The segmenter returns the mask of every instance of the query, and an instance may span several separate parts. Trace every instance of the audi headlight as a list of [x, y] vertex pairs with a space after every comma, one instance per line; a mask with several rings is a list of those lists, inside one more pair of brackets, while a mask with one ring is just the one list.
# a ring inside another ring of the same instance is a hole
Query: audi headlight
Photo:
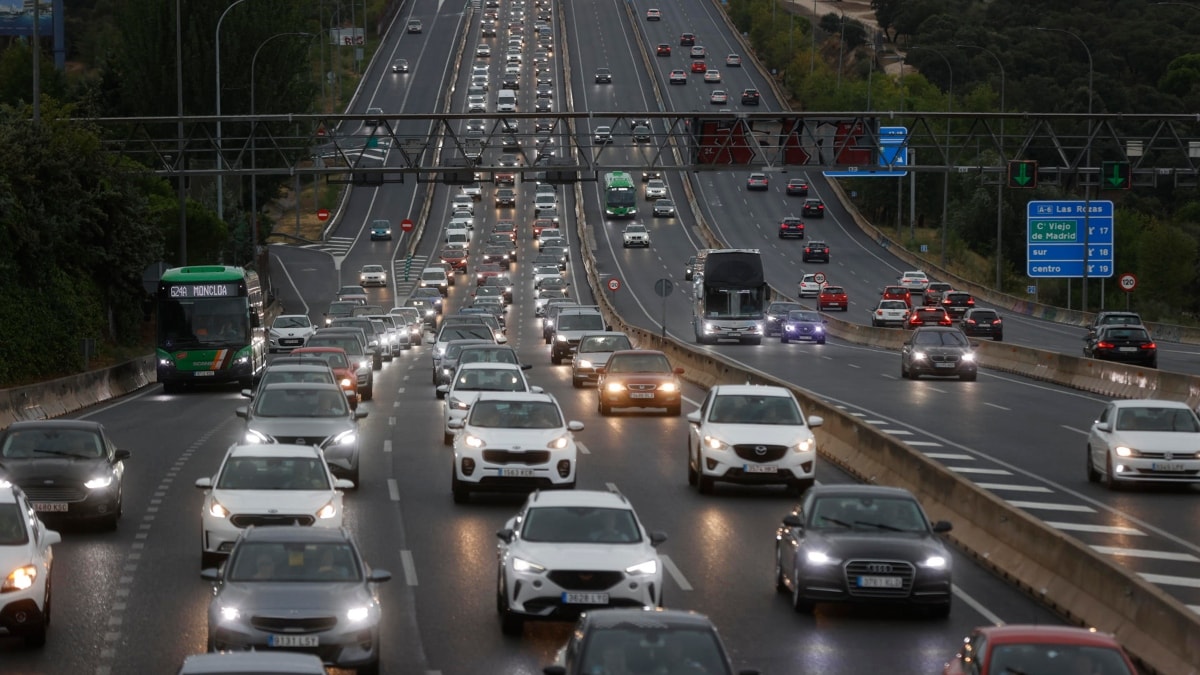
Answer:
[[223, 606], [220, 609], [221, 618], [226, 621], [237, 621], [240, 617], [240, 611], [237, 607]]
[[523, 573], [540, 573], [545, 571], [545, 567], [530, 561], [519, 558], [513, 558], [512, 564], [514, 572]]
[[925, 360], [927, 356], [925, 352], [921, 351], [914, 351], [912, 354], [912, 358], [915, 360]]
[[567, 447], [570, 439], [565, 435], [557, 438], [548, 443], [547, 447], [550, 449], [563, 449]]
[[618, 392], [622, 391], [626, 388], [622, 383], [618, 382], [608, 382], [605, 386], [606, 390], [610, 392]]
[[368, 607], [355, 607], [348, 610], [346, 614], [348, 620], [353, 623], [364, 621], [368, 618], [370, 613]]
[[932, 569], [943, 569], [947, 567], [948, 563], [946, 557], [934, 555], [927, 558], [919, 563], [920, 567]]
[[0, 586], [0, 592], [8, 592], [25, 590], [31, 587], [36, 579], [37, 575], [37, 567], [34, 565], [26, 565], [17, 568], [8, 574], [4, 580], [3, 586]]
[[468, 434], [464, 438], [464, 442], [468, 447], [475, 448], [481, 448], [486, 445], [485, 441], [477, 436]]
[[319, 519], [327, 519], [334, 518], [337, 514], [337, 509], [333, 502], [331, 501], [319, 509], [316, 514]]
[[724, 450], [730, 447], [726, 442], [716, 437], [709, 435], [705, 435], [703, 438], [703, 442], [706, 447], [713, 450]]
[[653, 575], [657, 573], [658, 567], [658, 560], [649, 560], [632, 566], [625, 569], [626, 574], [643, 575]]
[[358, 439], [355, 430], [346, 430], [333, 437], [325, 446], [351, 445]]
[[84, 483], [86, 488], [91, 489], [97, 489], [106, 488], [112, 484], [113, 480], [113, 476], [110, 474], [108, 475], [94, 478]]
[[273, 439], [269, 436], [253, 429], [246, 430], [244, 439], [246, 443], [250, 444], [261, 443], [274, 443]]
[[810, 437], [799, 442], [792, 446], [793, 452], [800, 453], [812, 452], [815, 448], [815, 439]]
[[818, 566], [831, 564], [835, 564], [838, 561], [822, 551], [808, 551], [806, 554], [806, 562], [811, 565]]
[[218, 500], [213, 499], [209, 507], [209, 514], [217, 518], [225, 518], [230, 515], [230, 511], [217, 501]]
[[962, 355], [962, 361], [973, 362], [975, 361], [975, 354], [972, 352], [967, 352]]
[[678, 387], [675, 383], [671, 382], [663, 383], [659, 388], [659, 392], [672, 393], [678, 391]]

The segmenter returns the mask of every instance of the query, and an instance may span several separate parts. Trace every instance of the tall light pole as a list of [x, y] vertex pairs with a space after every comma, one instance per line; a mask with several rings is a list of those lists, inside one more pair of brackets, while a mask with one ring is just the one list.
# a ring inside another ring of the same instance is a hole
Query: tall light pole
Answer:
[[220, 118], [221, 114], [221, 70], [220, 47], [220, 31], [223, 20], [232, 9], [246, 0], [235, 0], [223, 11], [218, 20], [215, 33], [215, 62], [216, 88], [215, 111], [218, 118], [216, 124], [216, 138], [218, 151], [217, 171], [217, 215], [220, 220], [224, 221], [223, 177], [222, 172], [223, 157], [222, 152], [223, 148], [222, 125]]
[[[256, 131], [257, 121], [252, 119], [251, 139], [251, 215], [250, 219], [252, 259], [257, 270], [258, 254], [257, 248], [258, 242], [258, 220], [256, 182]], [[253, 53], [251, 65], [250, 84], [250, 114], [253, 119], [256, 113], [256, 92], [255, 83], [256, 61], [261, 49], [274, 39], [289, 36], [304, 36], [311, 37], [312, 33], [302, 32], [286, 32], [273, 35], [263, 40]]]
[[[1004, 180], [1000, 180], [997, 184], [996, 257], [995, 273], [996, 277], [996, 289], [1002, 292], [1002, 204]], [[979, 45], [965, 44], [956, 44], [956, 48], [969, 48], [978, 49], [987, 54], [996, 62], [999, 68], [1001, 77], [1000, 92], [1000, 112], [1003, 116], [1005, 110], [1005, 85], [1006, 77], [1003, 65], [998, 56], [990, 50]], [[1000, 127], [1001, 160], [1003, 160], [1004, 132], [1004, 118], [1001, 116]]]
[[[183, 85], [181, 13], [181, 0], [175, 1], [176, 55], [177, 101], [177, 151], [176, 166], [182, 168], [186, 166], [184, 159]], [[187, 266], [187, 223], [185, 178], [183, 174], [178, 172], [177, 183], [179, 210], [180, 249], [178, 265]]]
[[843, 65], [844, 45], [845, 23], [844, 9], [841, 14], [839, 48], [839, 60], [837, 86], [836, 88], [840, 93], [840, 86], [842, 77]]
[[[944, 178], [941, 249], [941, 265], [944, 269], [947, 264], [948, 201], [948, 195], [950, 164], [950, 146], [951, 140], [950, 127], [951, 121], [948, 116], [946, 123], [946, 139], [945, 156], [946, 164]], [[922, 50], [929, 51], [939, 56], [946, 63], [949, 73], [948, 100], [948, 113], [952, 113], [953, 93], [953, 73], [951, 64], [947, 57], [938, 50], [927, 47], [911, 47], [910, 50]]]
[[810, 67], [810, 76], [813, 74], [815, 66], [815, 61], [816, 43], [815, 38], [817, 22], [817, 4], [816, 0], [813, 0], [813, 18], [810, 24], [810, 32], [812, 44], [811, 48]]
[[[1084, 47], [1088, 60], [1088, 114], [1086, 148], [1085, 152], [1087, 168], [1091, 169], [1091, 145], [1092, 127], [1094, 63], [1090, 49], [1084, 40], [1074, 32], [1059, 28], [1033, 27], [1034, 30], [1045, 32], [1057, 32], [1071, 36]], [[1090, 183], [1085, 183], [1085, 205], [1082, 270], [1082, 309], [1085, 313], [1088, 308], [1088, 251], [1090, 223]]]

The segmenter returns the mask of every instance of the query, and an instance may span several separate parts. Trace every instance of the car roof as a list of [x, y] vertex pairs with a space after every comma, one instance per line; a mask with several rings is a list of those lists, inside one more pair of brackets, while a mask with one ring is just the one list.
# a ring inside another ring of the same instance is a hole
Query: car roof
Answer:
[[1001, 626], [986, 626], [976, 630], [985, 635], [992, 644], [1010, 643], [1055, 643], [1068, 642], [1074, 644], [1100, 646], [1120, 646], [1113, 635], [1087, 628], [1069, 626], [1008, 624]]
[[16, 503], [16, 493], [21, 489], [15, 485], [7, 484], [7, 486], [0, 486], [0, 504], [12, 504]]
[[1192, 410], [1187, 403], [1172, 400], [1158, 399], [1127, 399], [1125, 400], [1115, 400], [1111, 403], [1119, 408], [1136, 407], [1149, 407], [1147, 406]]
[[325, 353], [329, 352], [336, 353], [345, 353], [344, 348], [333, 346], [305, 346], [293, 350], [292, 354], [321, 353]]
[[808, 491], [813, 497], [826, 496], [874, 497], [902, 497], [916, 499], [911, 492], [903, 488], [891, 486], [858, 484], [853, 482], [844, 484], [824, 484], [815, 486]]
[[[269, 371], [298, 372], [307, 372], [313, 370], [328, 370], [328, 366], [323, 360], [307, 359], [305, 363], [285, 362], [281, 362], [277, 359], [268, 365], [264, 373]], [[286, 356], [279, 358], [290, 358]]]
[[313, 446], [309, 445], [287, 444], [278, 443], [264, 444], [234, 444], [227, 450], [227, 457], [308, 457], [315, 458], [321, 456], [321, 452]]
[[645, 607], [641, 608], [608, 608], [586, 611], [580, 620], [592, 626], [604, 628], [625, 625], [651, 628], [666, 627], [710, 628], [714, 626], [707, 616], [691, 610], [684, 610]]
[[82, 430], [86, 431], [101, 432], [104, 428], [99, 422], [85, 420], [59, 419], [31, 420], [13, 422], [3, 431], [16, 430], [61, 429]]
[[603, 507], [616, 508], [632, 508], [628, 500], [621, 493], [605, 490], [538, 490], [530, 495], [527, 502], [531, 507], [556, 506]]
[[326, 672], [320, 658], [311, 654], [277, 652], [229, 652], [194, 654], [186, 657], [177, 675], [218, 675], [228, 673], [262, 673], [266, 674], [287, 673], [294, 673], [298, 675], [318, 675]]
[[533, 401], [542, 402], [549, 402], [556, 403], [554, 397], [545, 393], [521, 392], [481, 392], [476, 401], [487, 400]]
[[714, 395], [745, 395], [774, 396], [794, 398], [792, 392], [785, 387], [766, 385], [739, 385], [731, 384], [729, 385], [716, 385], [711, 390]]
[[280, 382], [276, 383], [270, 383], [266, 386], [266, 390], [291, 389], [302, 390], [325, 391], [331, 390], [341, 392], [340, 386], [334, 383], [320, 382]]
[[474, 361], [462, 364], [458, 367], [462, 370], [489, 369], [518, 370], [522, 369], [520, 365], [506, 362], [478, 361]]
[[352, 538], [348, 532], [341, 528], [305, 527], [279, 525], [277, 526], [250, 526], [243, 530], [242, 540], [280, 542], [353, 542]]

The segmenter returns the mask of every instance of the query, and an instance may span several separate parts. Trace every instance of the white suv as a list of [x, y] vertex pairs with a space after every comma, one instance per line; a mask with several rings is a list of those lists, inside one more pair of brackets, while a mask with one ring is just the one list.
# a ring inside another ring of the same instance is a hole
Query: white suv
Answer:
[[498, 533], [498, 609], [504, 634], [520, 635], [525, 619], [575, 619], [581, 611], [606, 607], [661, 607], [663, 592], [663, 566], [655, 546], [667, 540], [664, 533], [646, 531], [626, 497], [616, 492], [582, 490], [578, 491], [539, 491], [531, 494], [522, 508]]
[[0, 585], [0, 616], [6, 619], [0, 623], [0, 636], [8, 635], [22, 637], [27, 647], [41, 647], [45, 644], [47, 627], [50, 621], [51, 577], [53, 556], [52, 546], [61, 542], [60, 534], [45, 527], [20, 489], [0, 479]]
[[703, 494], [711, 493], [716, 481], [750, 484], [783, 484], [798, 496], [814, 484], [817, 449], [812, 429], [823, 424], [823, 418], [816, 416], [805, 417], [792, 393], [784, 387], [752, 385], [718, 385], [711, 389], [698, 410], [686, 416], [689, 423], [688, 459], [688, 481]]
[[202, 533], [201, 568], [215, 567], [227, 556], [244, 528], [249, 526], [282, 525], [340, 528], [343, 520], [343, 490], [355, 488], [353, 481], [333, 477], [320, 449], [313, 445], [269, 444], [236, 444], [230, 447], [218, 471], [213, 477], [196, 479], [195, 486], [205, 491], [202, 509]]
[[542, 393], [483, 392], [476, 399], [466, 419], [449, 421], [448, 426], [458, 432], [455, 437], [451, 488], [455, 503], [466, 503], [472, 491], [499, 492], [526, 492], [543, 488], [573, 489], [576, 482], [577, 448], [572, 434], [583, 429], [584, 423], [577, 421], [565, 421], [555, 397]]

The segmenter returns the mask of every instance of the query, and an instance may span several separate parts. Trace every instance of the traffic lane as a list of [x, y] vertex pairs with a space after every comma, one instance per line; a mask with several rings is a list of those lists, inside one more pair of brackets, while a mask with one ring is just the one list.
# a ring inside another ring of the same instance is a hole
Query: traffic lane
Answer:
[[320, 323], [339, 286], [336, 261], [331, 255], [321, 250], [284, 245], [273, 245], [269, 249], [276, 262], [271, 271], [271, 283], [276, 292], [282, 313], [307, 314], [314, 323]]

